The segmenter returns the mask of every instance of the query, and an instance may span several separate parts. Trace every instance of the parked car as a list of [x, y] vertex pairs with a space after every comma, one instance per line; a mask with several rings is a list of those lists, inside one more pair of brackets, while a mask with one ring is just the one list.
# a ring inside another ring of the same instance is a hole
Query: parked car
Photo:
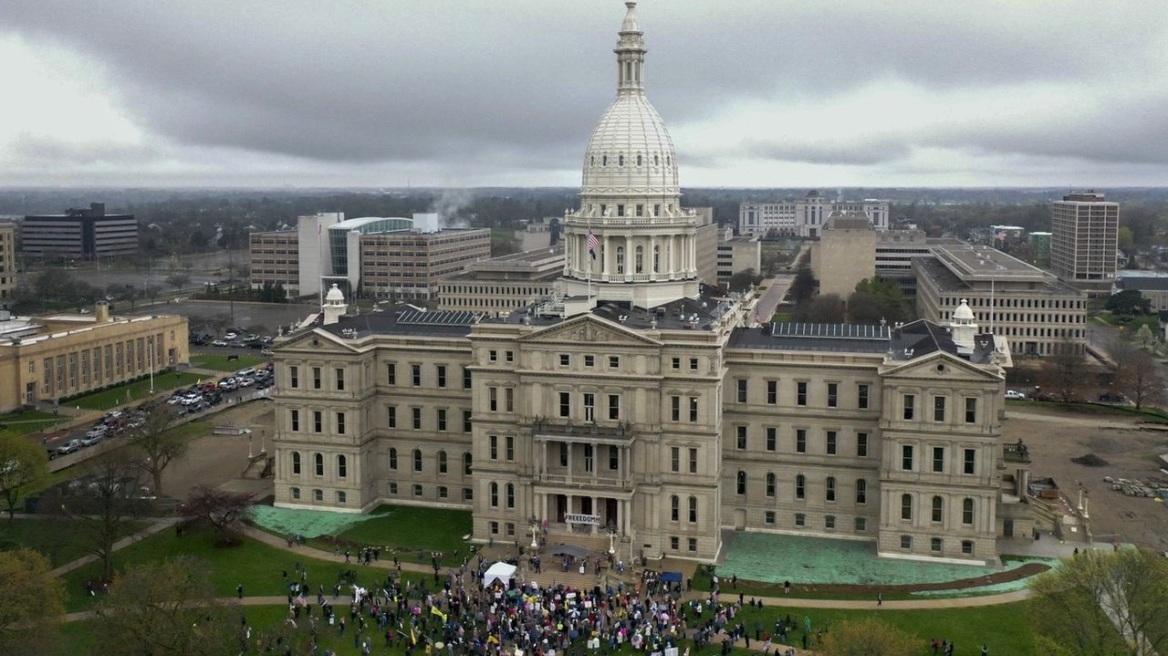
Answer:
[[102, 441], [105, 434], [90, 432], [80, 440], [81, 447], [87, 447], [95, 445]]
[[211, 345], [217, 347], [228, 347], [228, 342], [221, 339], [217, 339], [213, 341], [212, 340]]
[[1026, 399], [1026, 395], [1021, 392], [1013, 390], [1007, 390], [1005, 393], [1005, 398], [1012, 400], [1022, 400]]
[[81, 449], [82, 447], [81, 441], [77, 439], [72, 439], [58, 447], [57, 450], [58, 455], [64, 455], [73, 453]]

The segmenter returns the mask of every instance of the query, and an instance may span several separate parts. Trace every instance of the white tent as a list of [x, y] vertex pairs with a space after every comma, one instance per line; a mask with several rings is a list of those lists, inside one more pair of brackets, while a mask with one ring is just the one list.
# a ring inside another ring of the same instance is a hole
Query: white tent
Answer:
[[494, 581], [499, 581], [503, 586], [507, 587], [514, 577], [517, 567], [508, 563], [500, 561], [493, 564], [483, 575], [482, 584], [484, 588], [490, 587]]

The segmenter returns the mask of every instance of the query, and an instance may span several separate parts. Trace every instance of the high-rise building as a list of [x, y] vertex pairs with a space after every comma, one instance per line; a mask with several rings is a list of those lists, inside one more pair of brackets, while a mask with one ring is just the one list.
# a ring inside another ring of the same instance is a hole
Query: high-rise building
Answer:
[[139, 249], [138, 236], [138, 223], [132, 214], [106, 214], [104, 203], [91, 203], [89, 209], [70, 209], [59, 215], [32, 215], [24, 217], [21, 227], [21, 251], [28, 255], [47, 260], [90, 260], [137, 254]]
[[16, 284], [17, 265], [15, 256], [16, 228], [15, 224], [10, 222], [0, 222], [0, 302], [9, 299]]
[[1103, 193], [1089, 191], [1072, 193], [1051, 204], [1050, 264], [1052, 271], [1062, 280], [1088, 292], [1107, 293], [1113, 283], [1117, 266], [1117, 251], [1119, 219], [1119, 203], [1107, 202]]

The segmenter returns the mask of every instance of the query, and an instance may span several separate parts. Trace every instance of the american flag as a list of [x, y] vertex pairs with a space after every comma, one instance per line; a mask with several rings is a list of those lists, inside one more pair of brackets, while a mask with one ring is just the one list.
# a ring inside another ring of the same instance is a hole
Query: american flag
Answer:
[[597, 257], [597, 249], [599, 245], [599, 239], [590, 231], [587, 238], [587, 244], [589, 252], [594, 261]]

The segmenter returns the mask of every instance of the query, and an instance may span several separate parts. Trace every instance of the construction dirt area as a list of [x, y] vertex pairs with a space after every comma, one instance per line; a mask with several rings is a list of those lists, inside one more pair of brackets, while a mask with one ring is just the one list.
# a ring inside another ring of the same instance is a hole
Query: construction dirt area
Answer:
[[[1009, 408], [1003, 426], [1003, 441], [1011, 444], [1023, 439], [1031, 457], [1031, 479], [1053, 478], [1071, 508], [1078, 505], [1080, 483], [1084, 491], [1089, 517], [1089, 529], [1095, 543], [1128, 542], [1160, 552], [1168, 551], [1168, 504], [1143, 496], [1130, 496], [1111, 488], [1120, 479], [1156, 484], [1168, 488], [1168, 475], [1159, 470], [1164, 465], [1159, 456], [1168, 452], [1168, 426], [1140, 426], [1138, 422], [1125, 416], [1094, 415], [1047, 411], [1040, 407], [1028, 406], [1020, 409]], [[1091, 464], [1080, 464], [1072, 460], [1077, 459]], [[1135, 485], [1129, 485], [1129, 489], [1142, 489]]]

